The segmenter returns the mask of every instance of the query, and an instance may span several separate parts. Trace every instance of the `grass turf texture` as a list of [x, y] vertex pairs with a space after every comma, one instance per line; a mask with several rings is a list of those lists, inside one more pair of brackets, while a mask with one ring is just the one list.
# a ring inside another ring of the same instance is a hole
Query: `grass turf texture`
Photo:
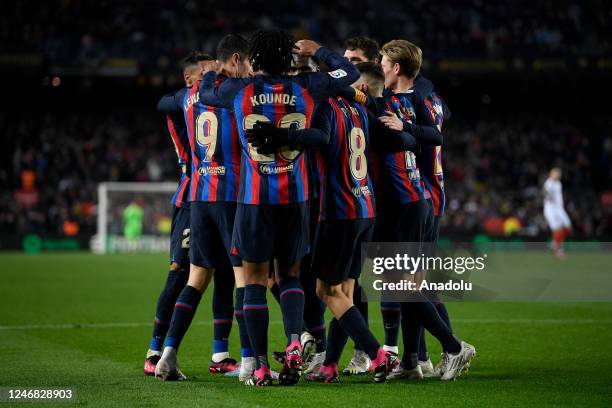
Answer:
[[[212, 334], [210, 291], [203, 299], [192, 327], [181, 347], [180, 362], [190, 381], [179, 383], [165, 383], [142, 375], [143, 358], [149, 341], [156, 299], [165, 279], [165, 255], [131, 255], [49, 254], [32, 256], [6, 254], [0, 256], [0, 347], [2, 358], [0, 387], [76, 387], [78, 405], [105, 406], [202, 406], [231, 407], [272, 406], [437, 406], [610, 406], [612, 399], [612, 304], [608, 303], [452, 303], [448, 305], [456, 333], [476, 346], [479, 354], [468, 374], [449, 384], [434, 379], [416, 383], [398, 383], [372, 384], [368, 377], [344, 377], [340, 384], [325, 385], [302, 382], [293, 387], [248, 388], [236, 380], [208, 373]], [[268, 300], [271, 307], [270, 350], [282, 350], [284, 343], [280, 311], [270, 294]], [[377, 337], [382, 340], [382, 328], [376, 303], [370, 303], [371, 324]], [[533, 263], [548, 262], [549, 253], [516, 253], [516, 257], [530, 256]], [[234, 324], [230, 341], [232, 356], [239, 357], [238, 329]], [[579, 265], [598, 255], [577, 254], [569, 256], [566, 262]], [[428, 343], [435, 364], [439, 357], [439, 346], [430, 337]], [[340, 367], [345, 367], [353, 351], [349, 342]]]

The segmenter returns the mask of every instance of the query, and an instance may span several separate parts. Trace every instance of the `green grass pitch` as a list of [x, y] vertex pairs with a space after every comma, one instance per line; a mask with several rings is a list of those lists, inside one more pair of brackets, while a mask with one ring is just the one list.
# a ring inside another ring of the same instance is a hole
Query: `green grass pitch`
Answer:
[[[156, 299], [165, 279], [167, 258], [163, 255], [132, 255], [50, 254], [38, 255], [0, 254], [0, 387], [76, 387], [77, 405], [88, 406], [240, 407], [271, 406], [321, 407], [446, 406], [533, 406], [612, 406], [612, 303], [448, 303], [456, 334], [477, 346], [478, 355], [468, 374], [449, 384], [434, 379], [415, 383], [408, 382], [373, 384], [368, 377], [345, 378], [338, 384], [325, 385], [300, 382], [297, 386], [256, 389], [244, 386], [236, 380], [210, 374], [207, 370], [212, 340], [210, 293], [204, 297], [193, 325], [181, 348], [180, 362], [190, 381], [179, 383], [165, 383], [142, 375], [142, 365], [150, 334]], [[271, 309], [270, 350], [281, 350], [283, 345], [282, 325], [277, 304], [269, 294]], [[378, 338], [383, 339], [377, 304], [370, 303], [371, 325]], [[582, 262], [589, 262], [585, 254], [570, 255], [565, 262], [575, 263], [578, 271]], [[233, 356], [238, 356], [238, 331], [235, 324], [230, 341]], [[435, 364], [439, 357], [439, 346], [430, 337], [428, 342]], [[551, 255], [543, 253], [520, 254], [516, 257], [530, 256], [536, 264]], [[350, 342], [340, 367], [345, 365], [353, 351]]]

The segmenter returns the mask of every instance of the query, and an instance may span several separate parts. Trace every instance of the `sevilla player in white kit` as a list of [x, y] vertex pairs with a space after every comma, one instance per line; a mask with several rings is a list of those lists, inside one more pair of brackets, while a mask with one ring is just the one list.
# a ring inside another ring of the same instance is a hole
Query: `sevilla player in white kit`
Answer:
[[562, 246], [563, 242], [571, 232], [571, 223], [569, 217], [564, 208], [561, 181], [561, 170], [558, 168], [552, 168], [546, 181], [543, 186], [544, 198], [544, 215], [551, 230], [553, 236], [552, 249], [555, 256], [564, 257], [564, 252]]

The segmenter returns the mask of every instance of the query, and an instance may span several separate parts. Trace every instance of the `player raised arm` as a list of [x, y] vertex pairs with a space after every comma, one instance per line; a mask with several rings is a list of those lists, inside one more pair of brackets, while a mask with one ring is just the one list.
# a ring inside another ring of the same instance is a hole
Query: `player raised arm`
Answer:
[[301, 40], [296, 43], [294, 53], [302, 57], [314, 57], [317, 62], [324, 62], [332, 70], [328, 72], [321, 72], [305, 74], [306, 85], [316, 102], [324, 102], [328, 97], [335, 96], [338, 92], [354, 83], [359, 77], [359, 72], [350, 61], [340, 54], [321, 45], [311, 40]]
[[206, 105], [231, 109], [233, 108], [233, 100], [236, 95], [245, 85], [245, 80], [240, 78], [226, 78], [220, 85], [216, 86], [218, 75], [215, 71], [209, 71], [204, 76], [200, 83], [199, 92], [199, 97], [201, 102]]

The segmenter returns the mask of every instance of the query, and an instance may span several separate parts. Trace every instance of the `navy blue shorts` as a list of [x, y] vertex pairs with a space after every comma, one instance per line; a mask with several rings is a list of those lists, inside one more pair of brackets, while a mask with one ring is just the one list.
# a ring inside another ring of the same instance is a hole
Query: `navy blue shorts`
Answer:
[[231, 254], [231, 246], [232, 234], [236, 212], [236, 202], [207, 202], [195, 201], [190, 203], [190, 251], [189, 255], [191, 263], [197, 266], [209, 268], [220, 268], [227, 264], [228, 256], [232, 266], [241, 266], [241, 259]]
[[189, 264], [189, 246], [190, 224], [190, 210], [188, 205], [184, 207], [174, 207], [172, 217], [170, 249], [170, 263], [175, 263], [184, 268], [188, 268]]
[[310, 251], [309, 238], [309, 202], [302, 202], [279, 205], [255, 205], [239, 203], [237, 207], [233, 238], [233, 253], [238, 255], [241, 259], [251, 262], [263, 262], [275, 259], [285, 262], [295, 262], [300, 260]]
[[317, 278], [331, 285], [337, 285], [348, 279], [357, 279], [360, 275], [362, 266], [361, 243], [371, 241], [374, 231], [375, 219], [342, 220], [323, 220], [319, 222], [315, 235], [312, 265], [312, 272]]
[[410, 242], [417, 243], [424, 242], [427, 228], [433, 216], [433, 210], [428, 200], [420, 200], [406, 204], [397, 204], [385, 208], [385, 212], [379, 216], [377, 224], [376, 240], [382, 242]]

